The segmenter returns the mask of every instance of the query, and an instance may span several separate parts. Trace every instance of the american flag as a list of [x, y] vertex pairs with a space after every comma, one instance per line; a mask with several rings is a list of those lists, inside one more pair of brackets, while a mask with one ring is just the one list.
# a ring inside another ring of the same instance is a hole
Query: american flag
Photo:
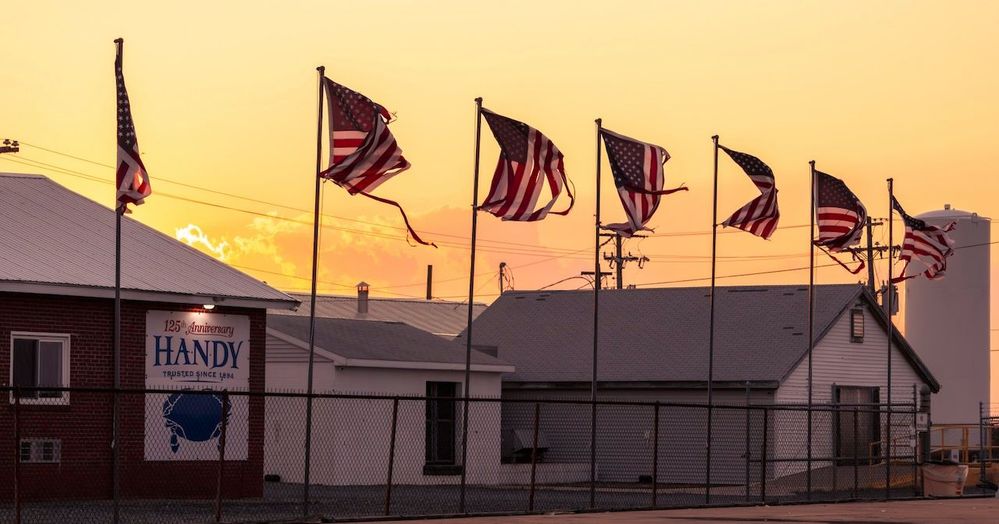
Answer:
[[328, 168], [320, 173], [321, 177], [327, 179], [348, 190], [350, 194], [360, 194], [380, 202], [395, 206], [400, 210], [410, 235], [418, 242], [425, 245], [433, 245], [422, 240], [412, 228], [404, 211], [397, 202], [373, 195], [369, 193], [387, 180], [409, 168], [410, 164], [402, 155], [402, 151], [387, 125], [392, 116], [385, 108], [363, 95], [324, 77], [323, 82], [328, 103], [328, 126], [330, 134], [330, 151]]
[[815, 177], [816, 214], [819, 232], [818, 239], [814, 241], [816, 246], [824, 247], [833, 252], [839, 252], [859, 243], [867, 217], [866, 208], [842, 180], [816, 170]]
[[[482, 108], [482, 113], [500, 147], [501, 151], [488, 195], [480, 208], [504, 220], [527, 221], [541, 220], [548, 214], [567, 215], [575, 202], [564, 171], [563, 156], [554, 143], [539, 131], [523, 123]], [[564, 187], [570, 200], [568, 207], [561, 211], [551, 211]], [[543, 187], [546, 178], [552, 199], [542, 207], [535, 209]]]
[[659, 205], [661, 196], [688, 189], [685, 186], [664, 191], [664, 164], [670, 157], [665, 148], [635, 140], [602, 128], [601, 137], [604, 143], [616, 187], [627, 216], [627, 223], [607, 224], [606, 228], [614, 231], [625, 237], [630, 237], [638, 231], [646, 229], [646, 225], [653, 216]]
[[738, 228], [768, 240], [778, 226], [779, 214], [774, 174], [770, 168], [755, 156], [732, 150], [723, 146], [718, 146], [723, 150], [743, 169], [760, 191], [760, 195], [735, 212], [732, 216], [723, 222], [723, 226], [729, 226]]
[[[902, 216], [905, 227], [905, 235], [900, 256], [906, 263], [905, 269], [915, 259], [925, 264], [926, 268], [922, 273], [929, 279], [943, 278], [947, 267], [947, 257], [953, 255], [954, 242], [946, 233], [954, 229], [955, 223], [950, 223], [942, 228], [928, 224], [924, 221], [910, 216], [904, 210], [896, 199], [892, 196], [892, 206]], [[904, 268], [901, 276], [893, 279], [893, 282], [898, 282], [918, 276], [918, 274], [906, 276]]]
[[115, 70], [117, 98], [117, 143], [116, 198], [118, 207], [122, 212], [127, 211], [127, 204], [140, 205], [144, 203], [144, 199], [151, 194], [151, 188], [145, 166], [141, 159], [134, 124], [131, 116], [129, 100], [123, 75], [122, 66], [123, 42], [118, 40], [117, 50], [115, 62]]

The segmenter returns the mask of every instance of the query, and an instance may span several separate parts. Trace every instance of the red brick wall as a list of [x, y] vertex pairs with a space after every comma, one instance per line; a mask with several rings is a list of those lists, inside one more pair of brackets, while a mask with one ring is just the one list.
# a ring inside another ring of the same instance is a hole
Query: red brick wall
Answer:
[[[112, 493], [110, 443], [113, 399], [110, 394], [73, 392], [68, 406], [21, 405], [18, 419], [21, 438], [58, 438], [62, 440], [62, 455], [60, 464], [21, 464], [21, 500], [37, 500], [59, 498], [108, 498]], [[113, 329], [113, 300], [107, 299], [0, 293], [0, 385], [10, 386], [11, 331], [70, 334], [70, 383], [72, 387], [111, 387], [113, 383], [112, 333]], [[218, 468], [217, 462], [148, 462], [144, 460], [144, 396], [123, 394], [121, 398], [121, 494], [128, 497], [185, 498], [211, 498], [215, 496]], [[122, 301], [122, 388], [144, 388], [145, 323], [147, 310], [183, 311], [197, 310], [201, 307], [178, 304]], [[248, 460], [226, 462], [225, 469], [225, 497], [257, 497], [262, 493], [264, 423], [264, 398], [252, 396], [249, 401]], [[245, 315], [250, 318], [250, 390], [264, 391], [266, 311], [261, 309], [232, 308], [219, 306], [212, 313]], [[0, 403], [0, 500], [10, 500], [13, 494], [13, 478], [15, 449], [13, 407], [5, 394]]]

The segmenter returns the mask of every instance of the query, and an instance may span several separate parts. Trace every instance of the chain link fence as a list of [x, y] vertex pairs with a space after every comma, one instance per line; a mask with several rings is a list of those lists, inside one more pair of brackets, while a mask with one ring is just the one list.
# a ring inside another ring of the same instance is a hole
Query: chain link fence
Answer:
[[[81, 389], [31, 390], [4, 388], [0, 393], [7, 396], [0, 418], [0, 522], [34, 523], [61, 522], [244, 522], [525, 513], [907, 498], [919, 495], [916, 411], [912, 405], [744, 405], [707, 405], [661, 402], [590, 401], [555, 398], [459, 398], [460, 392], [444, 388], [432, 397], [394, 397], [363, 395], [312, 395], [311, 449], [305, 449], [307, 395], [291, 393]], [[707, 417], [712, 420], [711, 462], [707, 463]], [[113, 411], [119, 409], [117, 446], [112, 439]]]

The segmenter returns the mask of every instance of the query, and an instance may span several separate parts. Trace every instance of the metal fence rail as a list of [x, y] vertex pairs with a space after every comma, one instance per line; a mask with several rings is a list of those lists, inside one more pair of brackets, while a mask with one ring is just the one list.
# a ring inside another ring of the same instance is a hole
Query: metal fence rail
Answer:
[[[311, 518], [350, 519], [446, 515], [467, 514], [508, 514], [582, 510], [688, 507], [708, 504], [717, 505], [880, 499], [918, 496], [915, 412], [913, 404], [879, 405], [712, 405], [692, 403], [534, 399], [469, 398], [466, 404], [461, 396], [405, 397], [346, 394], [311, 394], [313, 415], [309, 490], [303, 489], [306, 443], [304, 416], [308, 395], [282, 392], [233, 392], [82, 388], [16, 389], [0, 388], [9, 400], [0, 409], [0, 522], [132, 522], [253, 522]], [[111, 405], [121, 406], [121, 439], [116, 473], [121, 480], [119, 501], [112, 500]], [[703, 441], [710, 411], [713, 429], [711, 460], [708, 464]], [[596, 428], [591, 432], [592, 411], [596, 410]], [[468, 450], [460, 449], [467, 433]], [[810, 446], [807, 419], [812, 421]]]

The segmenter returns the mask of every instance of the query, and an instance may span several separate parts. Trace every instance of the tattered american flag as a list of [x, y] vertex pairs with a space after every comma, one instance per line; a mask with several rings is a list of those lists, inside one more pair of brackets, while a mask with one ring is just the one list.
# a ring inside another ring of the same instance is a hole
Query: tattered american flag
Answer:
[[867, 210], [854, 193], [852, 193], [842, 180], [822, 172], [815, 171], [816, 216], [819, 233], [814, 245], [824, 247], [833, 252], [838, 252], [859, 243], [867, 217]]
[[779, 219], [779, 213], [774, 174], [770, 168], [755, 156], [732, 150], [723, 146], [718, 146], [723, 150], [742, 168], [759, 190], [761, 194], [738, 210], [730, 217], [723, 222], [724, 226], [735, 227], [768, 240], [777, 227]]
[[905, 227], [905, 234], [900, 257], [906, 264], [901, 276], [894, 278], [892, 282], [898, 282], [917, 277], [919, 273], [906, 276], [905, 271], [913, 260], [921, 261], [927, 267], [922, 273], [929, 279], [943, 278], [947, 268], [947, 257], [953, 256], [954, 248], [954, 242], [946, 233], [956, 228], [954, 221], [942, 228], [928, 224], [924, 221], [910, 216], [904, 210], [896, 199], [892, 196], [892, 206], [902, 216]]
[[665, 148], [635, 140], [602, 128], [601, 137], [604, 143], [616, 187], [627, 216], [627, 222], [623, 223], [609, 224], [605, 227], [629, 238], [640, 230], [644, 230], [660, 204], [661, 196], [688, 189], [686, 187], [664, 190], [664, 165], [670, 157]]
[[[501, 151], [488, 195], [480, 208], [504, 220], [525, 221], [541, 220], [549, 214], [566, 215], [573, 207], [574, 199], [564, 171], [563, 156], [554, 143], [539, 131], [523, 123], [482, 108], [482, 113], [500, 147]], [[564, 189], [569, 197], [569, 206], [563, 211], [550, 211]], [[551, 194], [551, 200], [543, 206], [536, 208], [546, 180]]]
[[115, 69], [117, 100], [117, 146], [116, 195], [117, 206], [120, 211], [127, 211], [127, 204], [140, 205], [144, 203], [144, 199], [151, 194], [151, 187], [145, 167], [141, 159], [122, 69], [123, 42], [118, 40], [117, 50], [115, 62]]
[[411, 226], [403, 209], [397, 202], [376, 196], [369, 193], [387, 180], [409, 168], [410, 164], [402, 155], [402, 151], [387, 125], [391, 115], [386, 109], [363, 95], [324, 77], [323, 82], [328, 103], [328, 124], [330, 135], [329, 167], [320, 173], [321, 177], [327, 179], [348, 190], [350, 194], [361, 194], [371, 199], [397, 207], [401, 213], [409, 233], [415, 241], [425, 245], [434, 245], [422, 240]]

